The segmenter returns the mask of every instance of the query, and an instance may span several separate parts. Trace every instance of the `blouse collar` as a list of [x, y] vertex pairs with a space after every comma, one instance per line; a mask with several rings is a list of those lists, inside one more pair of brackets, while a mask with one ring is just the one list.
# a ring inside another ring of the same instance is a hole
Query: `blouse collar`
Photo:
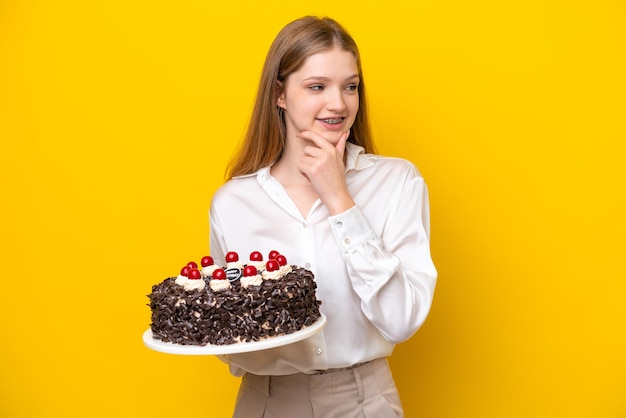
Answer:
[[[350, 142], [346, 142], [346, 148], [345, 152], [346, 158], [345, 173], [351, 170], [355, 170], [357, 171], [365, 169], [374, 165], [374, 163], [365, 152], [364, 148]], [[259, 180], [268, 178], [271, 165], [269, 165], [258, 170], [257, 172], [234, 177], [235, 179], [256, 176]]]

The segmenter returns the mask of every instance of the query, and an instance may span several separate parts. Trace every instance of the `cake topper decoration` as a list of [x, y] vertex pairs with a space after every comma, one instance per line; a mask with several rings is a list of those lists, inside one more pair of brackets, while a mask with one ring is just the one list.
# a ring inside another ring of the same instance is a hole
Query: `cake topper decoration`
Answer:
[[242, 274], [242, 269], [236, 267], [234, 268], [229, 268], [225, 270], [227, 279], [232, 282], [237, 280], [241, 278]]

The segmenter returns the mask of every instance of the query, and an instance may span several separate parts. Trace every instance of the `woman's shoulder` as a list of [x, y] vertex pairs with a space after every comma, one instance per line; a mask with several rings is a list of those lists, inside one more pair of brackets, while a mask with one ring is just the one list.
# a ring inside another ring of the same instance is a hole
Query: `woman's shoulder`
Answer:
[[258, 187], [258, 182], [257, 178], [261, 170], [260, 171], [231, 178], [219, 187], [214, 194], [212, 199], [213, 203], [227, 201], [231, 199], [236, 199], [241, 196], [245, 196]]
[[415, 164], [408, 160], [403, 158], [381, 154], [370, 153], [366, 153], [362, 147], [349, 143], [346, 148], [347, 152], [347, 162], [348, 168], [353, 168], [358, 171], [371, 172], [377, 175], [390, 173], [394, 173], [400, 175], [403, 173], [407, 176], [413, 176], [422, 177]]
[[400, 175], [408, 177], [422, 177], [420, 171], [414, 163], [407, 159], [399, 157], [377, 154], [362, 154], [360, 157], [369, 163], [374, 169], [377, 175], [384, 174], [391, 174]]

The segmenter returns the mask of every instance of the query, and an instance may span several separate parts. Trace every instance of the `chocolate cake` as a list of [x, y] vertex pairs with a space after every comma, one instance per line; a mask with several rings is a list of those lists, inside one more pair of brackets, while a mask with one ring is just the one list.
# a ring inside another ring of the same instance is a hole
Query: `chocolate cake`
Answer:
[[148, 295], [151, 312], [151, 327], [153, 338], [182, 345], [221, 345], [254, 341], [292, 333], [316, 322], [320, 316], [319, 306], [321, 302], [316, 299], [316, 286], [313, 273], [305, 268], [287, 264], [285, 257], [273, 251], [265, 264], [259, 252], [252, 252], [249, 264], [240, 264], [236, 253], [230, 251], [226, 257], [227, 264], [223, 267], [214, 266], [212, 257], [203, 257], [200, 270], [194, 262], [187, 263], [178, 277], [170, 277], [152, 287], [152, 292]]

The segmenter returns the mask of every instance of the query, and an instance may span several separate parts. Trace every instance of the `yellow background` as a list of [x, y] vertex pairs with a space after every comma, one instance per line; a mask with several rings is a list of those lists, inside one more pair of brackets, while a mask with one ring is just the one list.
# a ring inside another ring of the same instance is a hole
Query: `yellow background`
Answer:
[[207, 212], [212, 194], [222, 182], [224, 168], [245, 128], [265, 52], [278, 30], [287, 22], [308, 13], [333, 16], [346, 25], [360, 45], [379, 152], [404, 157], [419, 165], [431, 189], [433, 253], [440, 275], [433, 310], [424, 327], [409, 342], [399, 345], [391, 361], [408, 417], [626, 417], [626, 291], [624, 202], [626, 120], [626, 4], [618, 0], [439, 1], [388, 2], [368, 7], [361, 2], [318, 1], [309, 6], [262, 2], [156, 1], [1, 0], [0, 7], [0, 155], [2, 230], [0, 312], [0, 417], [227, 417], [239, 383], [216, 358], [165, 355], [144, 348], [140, 336], [150, 323], [146, 296], [152, 285], [208, 251]]

